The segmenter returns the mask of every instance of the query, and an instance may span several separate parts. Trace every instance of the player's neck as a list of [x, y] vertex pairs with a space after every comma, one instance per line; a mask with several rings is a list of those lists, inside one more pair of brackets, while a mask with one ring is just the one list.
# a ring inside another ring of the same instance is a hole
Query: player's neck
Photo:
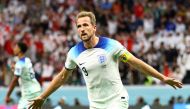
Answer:
[[84, 43], [84, 47], [88, 49], [91, 48], [95, 47], [99, 41], [99, 36], [98, 38], [95, 34], [89, 41], [83, 42]]
[[21, 59], [21, 58], [25, 57], [25, 55], [20, 53], [19, 55], [18, 53], [18, 58]]

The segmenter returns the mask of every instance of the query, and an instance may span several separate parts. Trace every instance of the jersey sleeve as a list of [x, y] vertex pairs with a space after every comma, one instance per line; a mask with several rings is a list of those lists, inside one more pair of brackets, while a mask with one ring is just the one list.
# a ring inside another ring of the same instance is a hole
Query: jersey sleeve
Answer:
[[75, 69], [77, 65], [74, 61], [73, 57], [74, 59], [73, 54], [74, 56], [73, 51], [72, 49], [68, 52], [65, 64], [65, 68], [68, 69]]
[[22, 71], [22, 65], [18, 63], [17, 64], [16, 62], [15, 67], [14, 75], [19, 76], [21, 75]]
[[[114, 53], [113, 54], [116, 59], [118, 59], [122, 56], [127, 57], [127, 59], [130, 58], [131, 54], [132, 55], [120, 42], [116, 41], [115, 42], [115, 43], [113, 47], [114, 49]], [[123, 60], [122, 59], [122, 61], [123, 61]], [[126, 61], [127, 61], [127, 60], [126, 59]]]

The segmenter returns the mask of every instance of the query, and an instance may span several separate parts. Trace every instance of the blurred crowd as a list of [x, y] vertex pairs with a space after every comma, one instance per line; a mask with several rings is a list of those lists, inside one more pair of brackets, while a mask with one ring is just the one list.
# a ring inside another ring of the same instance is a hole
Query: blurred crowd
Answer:
[[174, 106], [174, 104], [189, 104], [190, 102], [190, 98], [189, 96], [186, 100], [181, 96], [176, 97], [172, 96], [168, 102], [168, 103], [164, 105], [160, 103], [160, 99], [159, 98], [155, 98], [152, 104], [147, 104], [143, 97], [139, 97], [137, 100], [136, 104], [129, 107], [129, 109], [175, 109]]
[[[140, 96], [137, 98], [135, 103], [129, 106], [129, 109], [176, 109], [174, 108], [176, 104], [190, 104], [190, 96], [186, 98], [180, 95], [174, 95], [176, 96], [171, 96], [167, 102], [163, 104], [161, 101], [160, 97], [156, 97], [156, 98], [152, 100], [152, 103], [147, 103], [146, 99], [142, 96]], [[73, 104], [69, 104], [68, 102], [68, 98], [66, 96], [62, 96], [55, 104], [53, 103], [52, 99], [48, 98], [44, 104], [42, 108], [43, 109], [89, 109], [89, 107], [88, 106], [81, 103], [80, 99], [77, 98], [77, 97], [73, 99]], [[19, 90], [16, 94], [17, 98], [20, 98], [21, 94]], [[12, 104], [12, 105], [16, 103], [16, 101], [12, 99], [12, 100], [9, 105]], [[181, 107], [182, 108], [177, 108], [178, 109], [186, 109]]]
[[[153, 104], [147, 104], [145, 99], [143, 97], [139, 97], [134, 105], [130, 105], [129, 108], [130, 109], [175, 109], [174, 106], [176, 104], [190, 104], [190, 97], [189, 97], [186, 99], [185, 99], [181, 96], [176, 96], [178, 97], [172, 96], [168, 102], [168, 103], [163, 104], [160, 102], [160, 98], [155, 98], [152, 103]], [[48, 102], [44, 105], [43, 109], [88, 109], [88, 107], [87, 106], [83, 106], [80, 102], [79, 99], [75, 98], [74, 100], [74, 104], [71, 106], [67, 104], [66, 99], [67, 98], [63, 97], [59, 100], [58, 104], [54, 105], [53, 106], [50, 99], [48, 99]]]
[[[64, 64], [68, 50], [78, 42], [80, 41], [76, 28], [75, 19], [76, 14], [82, 10], [91, 11], [95, 13], [97, 20], [97, 35], [102, 35], [116, 39], [128, 49], [132, 54], [146, 62], [165, 75], [179, 80], [186, 84], [190, 83], [190, 26], [189, 28], [190, 20], [190, 2], [187, 0], [1, 0], [0, 3], [0, 85], [8, 85], [13, 74], [11, 71], [11, 64], [14, 60], [13, 55], [13, 48], [16, 42], [21, 41], [25, 42], [29, 47], [27, 54], [31, 59], [33, 63], [36, 76], [41, 83], [42, 84], [51, 80], [55, 74], [61, 70]], [[120, 63], [121, 79], [125, 85], [144, 84], [148, 85], [155, 84], [163, 84], [151, 77], [143, 75], [126, 64]], [[70, 85], [84, 85], [84, 81], [80, 72], [81, 71], [77, 69], [73, 74], [67, 84]]]

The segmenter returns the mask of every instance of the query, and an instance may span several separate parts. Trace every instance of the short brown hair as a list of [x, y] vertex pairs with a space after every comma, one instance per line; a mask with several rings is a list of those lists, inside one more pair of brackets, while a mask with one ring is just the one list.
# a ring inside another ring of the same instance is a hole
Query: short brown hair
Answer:
[[81, 11], [81, 12], [77, 14], [76, 20], [77, 20], [82, 17], [89, 17], [91, 21], [91, 24], [96, 25], [96, 19], [94, 13], [85, 11]]

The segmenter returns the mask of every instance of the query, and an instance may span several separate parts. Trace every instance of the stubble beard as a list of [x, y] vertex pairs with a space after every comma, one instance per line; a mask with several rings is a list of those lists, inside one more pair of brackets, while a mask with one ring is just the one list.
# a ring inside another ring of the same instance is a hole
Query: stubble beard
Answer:
[[91, 40], [92, 36], [91, 34], [91, 36], [87, 36], [87, 40], [86, 37], [84, 40], [81, 36], [81, 40], [84, 42], [89, 42]]

